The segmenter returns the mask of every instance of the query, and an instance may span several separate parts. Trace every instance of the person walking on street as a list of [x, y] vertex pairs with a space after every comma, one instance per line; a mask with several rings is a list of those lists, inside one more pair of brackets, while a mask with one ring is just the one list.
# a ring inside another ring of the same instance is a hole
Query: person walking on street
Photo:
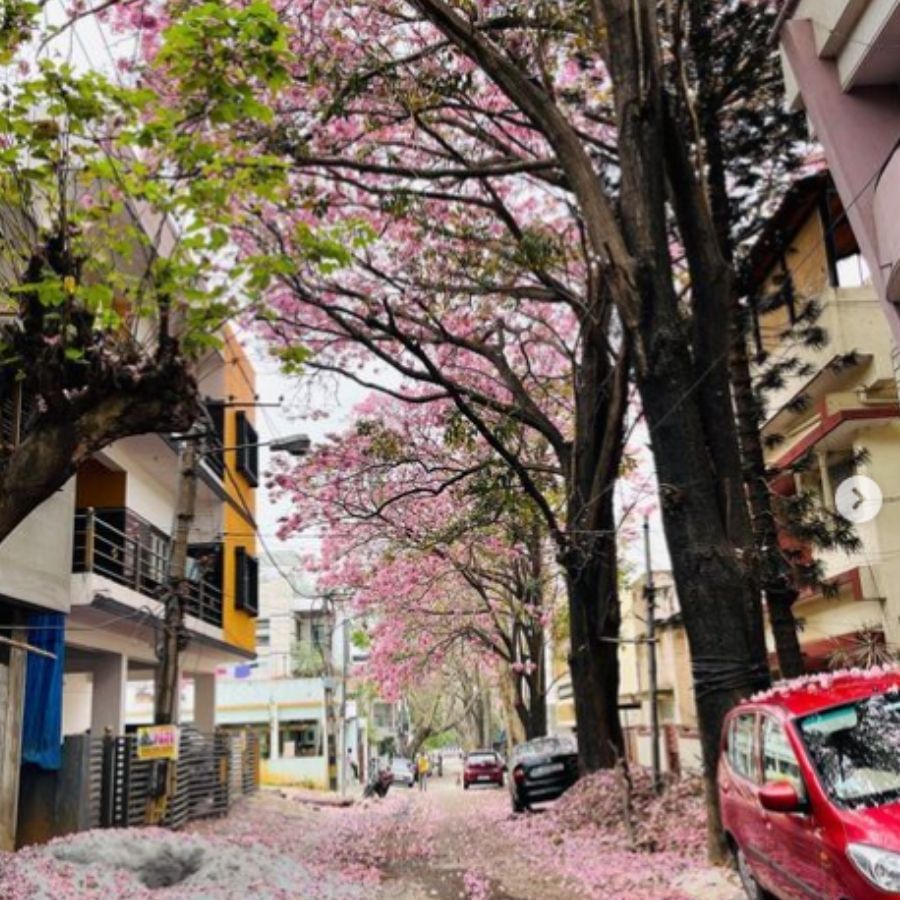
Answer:
[[430, 768], [428, 756], [424, 753], [419, 755], [417, 768], [419, 779], [419, 787], [421, 791], [427, 790], [427, 784]]

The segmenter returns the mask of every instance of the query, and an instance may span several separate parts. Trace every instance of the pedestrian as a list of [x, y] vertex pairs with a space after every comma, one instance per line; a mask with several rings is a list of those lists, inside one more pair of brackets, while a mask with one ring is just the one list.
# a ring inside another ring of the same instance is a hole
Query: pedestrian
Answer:
[[351, 770], [354, 781], [359, 782], [359, 768], [354, 756], [352, 748], [347, 747], [348, 763]]
[[427, 754], [419, 754], [417, 769], [419, 780], [419, 787], [421, 791], [427, 790], [427, 784], [430, 768], [429, 760]]

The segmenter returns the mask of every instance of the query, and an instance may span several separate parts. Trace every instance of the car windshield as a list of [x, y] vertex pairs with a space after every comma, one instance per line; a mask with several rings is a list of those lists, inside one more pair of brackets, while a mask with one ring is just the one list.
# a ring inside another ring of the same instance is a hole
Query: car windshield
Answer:
[[566, 737], [554, 737], [550, 738], [540, 738], [521, 745], [515, 748], [515, 755], [520, 758], [561, 754], [573, 754], [577, 752], [577, 748], [573, 739]]
[[900, 693], [892, 691], [805, 717], [798, 722], [801, 735], [828, 794], [839, 805], [850, 808], [878, 806], [900, 798]]
[[495, 754], [491, 753], [469, 753], [466, 758], [466, 763], [476, 765], [493, 764], [497, 762], [497, 758]]

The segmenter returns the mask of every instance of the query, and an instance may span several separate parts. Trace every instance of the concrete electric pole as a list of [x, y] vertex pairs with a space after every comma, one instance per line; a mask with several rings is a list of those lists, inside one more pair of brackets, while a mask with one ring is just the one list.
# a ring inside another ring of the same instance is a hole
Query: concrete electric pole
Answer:
[[176, 513], [170, 550], [167, 590], [165, 600], [163, 637], [158, 650], [160, 669], [156, 685], [154, 723], [158, 725], [175, 724], [180, 675], [180, 655], [184, 638], [185, 601], [189, 586], [187, 575], [188, 551], [190, 532], [195, 513], [197, 488], [197, 449], [195, 435], [185, 435], [180, 446]]

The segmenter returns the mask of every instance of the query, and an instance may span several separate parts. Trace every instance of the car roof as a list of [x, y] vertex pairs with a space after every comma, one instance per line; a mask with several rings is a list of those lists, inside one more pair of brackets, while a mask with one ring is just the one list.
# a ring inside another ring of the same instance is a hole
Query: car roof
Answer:
[[804, 676], [800, 678], [779, 682], [767, 690], [756, 694], [736, 707], [738, 711], [748, 708], [779, 708], [792, 717], [801, 717], [828, 708], [857, 701], [872, 695], [892, 690], [900, 690], [900, 667], [874, 667], [870, 669], [850, 669]]
[[467, 752], [466, 755], [487, 754], [492, 754], [496, 755], [496, 751], [492, 749], [476, 749]]

